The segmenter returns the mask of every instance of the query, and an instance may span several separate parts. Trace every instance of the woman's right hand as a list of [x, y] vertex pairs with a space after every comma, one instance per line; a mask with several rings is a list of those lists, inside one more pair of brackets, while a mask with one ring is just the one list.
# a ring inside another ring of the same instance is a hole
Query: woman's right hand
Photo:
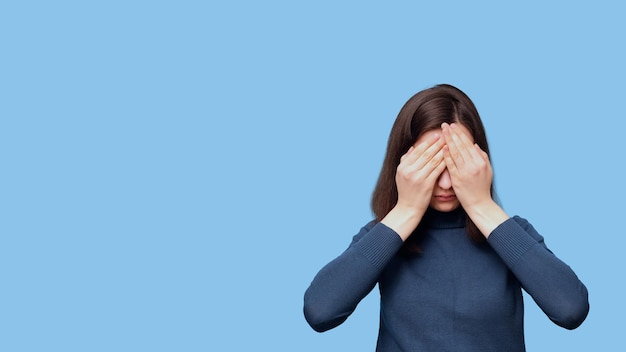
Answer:
[[396, 183], [398, 191], [398, 200], [396, 205], [381, 222], [396, 231], [402, 239], [406, 240], [417, 226], [429, 206], [436, 181], [446, 168], [443, 151], [445, 140], [439, 133], [435, 133], [413, 146], [402, 156], [396, 172]]
[[398, 190], [398, 199], [397, 206], [402, 207], [424, 213], [430, 203], [435, 183], [445, 169], [446, 165], [444, 161], [443, 147], [445, 144], [445, 140], [438, 132], [418, 144], [410, 148], [407, 153], [402, 156], [401, 160], [396, 172], [396, 182]]

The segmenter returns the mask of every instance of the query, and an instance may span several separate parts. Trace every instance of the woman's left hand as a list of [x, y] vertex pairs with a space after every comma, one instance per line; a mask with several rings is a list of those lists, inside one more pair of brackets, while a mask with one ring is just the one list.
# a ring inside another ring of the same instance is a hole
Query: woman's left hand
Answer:
[[442, 129], [446, 144], [444, 148], [444, 158], [446, 166], [450, 175], [453, 189], [458, 200], [466, 211], [470, 211], [472, 207], [479, 206], [488, 202], [493, 202], [491, 195], [491, 186], [493, 177], [493, 173], [488, 155], [463, 132], [457, 123], [450, 124], [444, 123]]
[[505, 211], [491, 198], [491, 187], [493, 176], [493, 171], [487, 153], [476, 144], [471, 141], [469, 136], [462, 131], [462, 127], [454, 123], [450, 125], [443, 123], [442, 129], [446, 144], [443, 149], [444, 153], [444, 161], [448, 170], [454, 192], [464, 210], [485, 237], [489, 236], [494, 229], [509, 218]]

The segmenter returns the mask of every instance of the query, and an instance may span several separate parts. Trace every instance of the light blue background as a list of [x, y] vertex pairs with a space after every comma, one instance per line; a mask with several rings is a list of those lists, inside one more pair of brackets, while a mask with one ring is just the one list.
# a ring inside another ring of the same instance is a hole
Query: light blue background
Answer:
[[528, 351], [622, 351], [625, 309], [621, 293], [624, 267], [624, 147], [625, 13], [618, 1], [572, 2], [431, 2], [247, 1], [217, 2], [185, 1], [26, 1], [0, 5], [0, 351], [373, 351], [378, 327], [378, 293], [374, 290], [342, 326], [321, 335], [309, 328], [302, 315], [302, 296], [311, 279], [322, 266], [343, 251], [359, 228], [371, 218], [369, 199], [381, 165], [389, 130], [402, 104], [415, 92], [438, 83], [454, 83], [475, 101], [488, 132], [498, 193], [506, 211], [528, 218], [545, 237], [549, 247], [573, 268], [590, 290], [591, 312], [584, 324], [573, 332], [556, 327], [526, 295], [526, 334]]

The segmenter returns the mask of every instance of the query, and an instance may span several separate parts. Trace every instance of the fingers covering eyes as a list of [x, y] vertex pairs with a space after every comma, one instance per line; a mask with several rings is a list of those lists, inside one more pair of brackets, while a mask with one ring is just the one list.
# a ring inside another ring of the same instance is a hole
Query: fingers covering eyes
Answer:
[[401, 157], [401, 162], [405, 162], [409, 164], [413, 164], [419, 160], [428, 160], [432, 159], [443, 146], [445, 143], [444, 139], [439, 135], [435, 135], [430, 138], [426, 140], [415, 146], [413, 146]]

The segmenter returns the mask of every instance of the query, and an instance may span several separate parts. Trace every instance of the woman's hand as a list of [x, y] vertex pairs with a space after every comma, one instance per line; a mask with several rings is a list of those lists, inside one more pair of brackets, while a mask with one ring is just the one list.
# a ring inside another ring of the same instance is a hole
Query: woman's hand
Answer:
[[442, 129], [446, 144], [443, 149], [445, 163], [451, 178], [452, 186], [456, 196], [464, 210], [481, 231], [486, 238], [494, 229], [509, 217], [491, 197], [491, 188], [493, 177], [493, 171], [487, 153], [469, 139], [470, 137], [464, 133], [458, 125], [443, 123]]
[[417, 226], [429, 206], [436, 181], [446, 167], [443, 150], [445, 140], [439, 133], [435, 133], [411, 148], [402, 156], [396, 172], [396, 183], [398, 191], [398, 200], [396, 205], [381, 222], [396, 231], [402, 239], [406, 240]]
[[446, 144], [444, 148], [444, 159], [452, 181], [452, 186], [459, 201], [466, 210], [472, 206], [492, 200], [491, 195], [491, 187], [493, 174], [490, 162], [487, 153], [481, 150], [479, 146], [471, 141], [458, 125], [454, 123], [450, 125], [443, 123], [442, 129]]
[[431, 136], [427, 139], [419, 144], [410, 148], [406, 154], [402, 156], [396, 172], [396, 183], [398, 190], [398, 206], [413, 209], [424, 214], [430, 203], [435, 183], [445, 168], [443, 149], [444, 145], [444, 140], [438, 133]]

